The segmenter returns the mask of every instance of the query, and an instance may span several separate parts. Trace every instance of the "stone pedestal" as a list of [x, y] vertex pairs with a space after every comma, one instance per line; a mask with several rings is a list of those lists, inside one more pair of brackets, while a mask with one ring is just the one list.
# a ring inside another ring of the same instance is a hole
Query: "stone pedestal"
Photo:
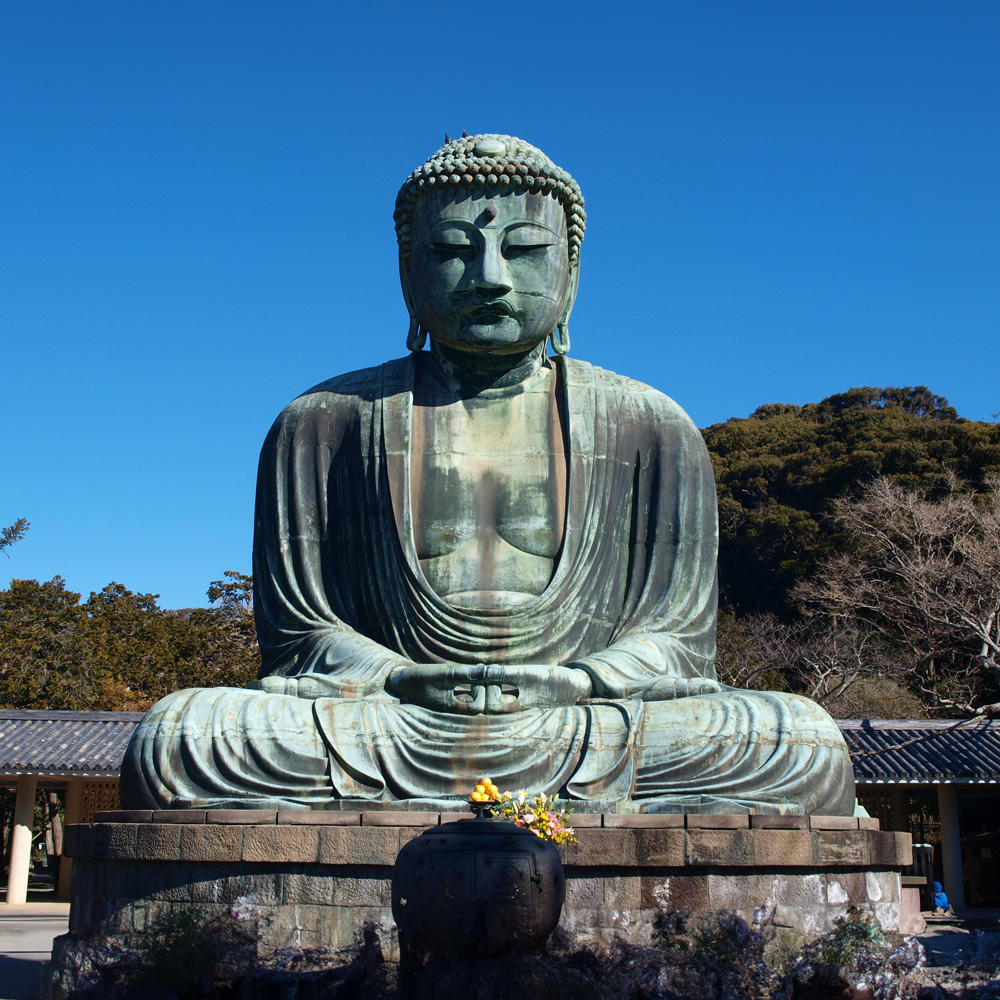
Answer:
[[750, 924], [772, 923], [812, 939], [826, 932], [852, 907], [875, 918], [886, 932], [900, 930], [900, 870], [911, 856], [910, 834], [878, 831], [878, 820], [837, 817], [714, 816], [604, 816], [601, 830], [581, 831], [580, 842], [564, 851], [567, 876], [567, 902], [559, 929], [576, 943], [606, 944], [616, 936], [635, 944], [649, 943], [658, 915], [675, 909], [693, 914], [736, 912]]
[[[390, 906], [390, 879], [400, 846], [443, 820], [438, 812], [266, 812], [238, 811], [100, 812], [93, 824], [68, 827], [65, 851], [74, 858], [70, 933], [75, 936], [98, 928], [133, 941], [166, 914], [195, 911], [199, 916], [255, 922], [258, 954], [263, 959], [282, 948], [353, 948], [366, 922], [376, 925], [386, 958], [396, 958], [397, 944]], [[911, 861], [910, 835], [879, 830], [877, 820], [840, 817], [574, 814], [571, 820], [580, 842], [562, 847], [568, 893], [556, 939], [567, 947], [606, 945], [617, 937], [638, 945], [650, 942], [656, 918], [665, 911], [736, 911], [750, 923], [769, 921], [810, 938], [825, 932], [852, 906], [873, 915], [887, 932], [900, 927], [900, 868]]]

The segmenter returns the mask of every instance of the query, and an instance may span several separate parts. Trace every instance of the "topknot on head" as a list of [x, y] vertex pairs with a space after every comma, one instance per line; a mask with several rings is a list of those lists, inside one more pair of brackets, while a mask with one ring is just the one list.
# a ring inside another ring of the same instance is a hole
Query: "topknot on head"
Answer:
[[409, 260], [413, 234], [412, 223], [414, 206], [421, 195], [437, 188], [485, 189], [494, 191], [521, 190], [551, 194], [560, 201], [566, 214], [570, 262], [577, 263], [584, 233], [586, 218], [583, 196], [578, 185], [571, 175], [557, 166], [542, 151], [518, 138], [499, 134], [466, 135], [449, 141], [406, 179], [397, 196], [394, 217], [401, 261]]

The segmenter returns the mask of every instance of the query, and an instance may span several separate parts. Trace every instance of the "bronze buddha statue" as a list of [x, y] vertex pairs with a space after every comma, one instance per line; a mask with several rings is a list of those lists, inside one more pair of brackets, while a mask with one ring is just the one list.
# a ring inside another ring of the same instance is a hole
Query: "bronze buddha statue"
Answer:
[[410, 316], [408, 357], [325, 381], [296, 399], [278, 417], [263, 446], [258, 477], [254, 551], [255, 611], [264, 667], [254, 689], [210, 688], [176, 692], [155, 705], [135, 733], [122, 772], [122, 801], [128, 807], [334, 808], [405, 799], [444, 809], [464, 800], [481, 772], [506, 787], [566, 795], [581, 809], [851, 814], [855, 800], [852, 767], [838, 727], [820, 707], [800, 696], [725, 688], [714, 676], [717, 526], [712, 467], [700, 433], [676, 403], [646, 385], [566, 356], [586, 214], [577, 183], [534, 147], [508, 135], [480, 135], [449, 142], [407, 179], [396, 202], [402, 288]]

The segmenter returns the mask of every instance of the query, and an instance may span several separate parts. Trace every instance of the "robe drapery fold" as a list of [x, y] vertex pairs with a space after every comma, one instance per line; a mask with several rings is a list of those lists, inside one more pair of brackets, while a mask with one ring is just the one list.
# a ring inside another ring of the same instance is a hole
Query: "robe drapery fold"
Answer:
[[575, 663], [592, 675], [595, 697], [641, 698], [664, 678], [714, 677], [715, 577], [717, 528], [711, 463], [699, 432], [675, 403], [651, 388], [572, 359], [558, 358], [566, 425], [568, 478], [565, 536], [552, 581], [539, 597], [509, 610], [485, 611], [452, 607], [433, 591], [421, 570], [414, 545], [409, 467], [414, 364], [428, 362], [408, 358], [322, 384], [290, 405], [272, 429], [262, 453], [258, 483], [254, 575], [258, 628], [265, 674], [323, 674], [329, 695], [384, 697], [387, 672], [405, 662]]
[[[552, 579], [541, 595], [509, 609], [490, 611], [452, 606], [433, 590], [421, 569], [415, 548], [410, 475], [413, 390], [416, 366], [432, 362], [420, 354], [324, 382], [289, 405], [267, 435], [259, 467], [254, 549], [255, 608], [262, 659], [260, 690], [210, 689], [179, 692], [159, 702], [137, 728], [123, 766], [122, 799], [135, 807], [253, 805], [319, 807], [334, 800], [464, 799], [477, 775], [489, 772], [500, 785], [607, 803], [636, 800], [638, 808], [660, 810], [850, 813], [854, 791], [849, 755], [835, 723], [817, 705], [793, 696], [726, 689], [714, 679], [717, 524], [712, 466], [699, 431], [676, 404], [650, 387], [570, 358], [556, 358], [567, 461], [566, 529]], [[585, 704], [496, 715], [456, 716], [401, 702], [384, 689], [389, 672], [411, 663], [569, 664], [590, 674], [594, 694]]]

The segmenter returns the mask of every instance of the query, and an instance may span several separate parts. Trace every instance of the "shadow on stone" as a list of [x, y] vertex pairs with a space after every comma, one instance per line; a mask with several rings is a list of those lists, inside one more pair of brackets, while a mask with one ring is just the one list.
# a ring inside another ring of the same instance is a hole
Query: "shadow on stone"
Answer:
[[221, 917], [201, 922], [183, 912], [169, 914], [141, 936], [89, 934], [57, 937], [54, 949], [57, 969], [48, 995], [53, 1000], [187, 1000], [200, 997], [239, 1000], [377, 1000], [396, 995], [394, 970], [384, 963], [379, 937], [372, 927], [365, 927], [355, 948], [347, 952], [324, 949], [280, 949], [262, 960], [257, 954], [258, 930], [255, 921]]
[[427, 963], [413, 989], [399, 1000], [502, 1000], [556, 996], [563, 1000], [655, 1000], [910, 1000], [918, 996], [919, 985], [909, 975], [925, 960], [919, 943], [888, 941], [870, 919], [852, 914], [832, 933], [802, 948], [801, 939], [791, 940], [783, 928], [750, 926], [736, 914], [723, 913], [695, 918], [675, 911], [658, 920], [653, 942], [645, 947], [619, 943], [606, 950], [574, 949], [556, 933], [547, 953], [533, 953], [485, 961], [473, 955], [460, 961]]
[[[429, 960], [405, 990], [397, 981], [397, 964], [385, 960], [376, 926], [368, 924], [351, 951], [285, 948], [259, 958], [255, 921], [218, 918], [198, 925], [181, 912], [147, 930], [144, 947], [123, 937], [64, 937], [56, 942], [62, 958], [51, 995], [54, 1000], [185, 1000], [202, 997], [262, 1000], [503, 1000], [554, 996], [564, 1000], [910, 1000], [931, 997], [910, 974], [925, 961], [919, 942], [890, 940], [866, 917], [851, 914], [831, 933], [804, 946], [788, 938], [784, 928], [751, 926], [735, 914], [718, 913], [709, 917], [670, 913], [658, 920], [651, 945], [639, 946], [620, 942], [602, 950], [576, 946], [555, 934], [547, 950], [488, 958], [472, 953], [458, 958]], [[982, 991], [977, 1000], [992, 996]]]

